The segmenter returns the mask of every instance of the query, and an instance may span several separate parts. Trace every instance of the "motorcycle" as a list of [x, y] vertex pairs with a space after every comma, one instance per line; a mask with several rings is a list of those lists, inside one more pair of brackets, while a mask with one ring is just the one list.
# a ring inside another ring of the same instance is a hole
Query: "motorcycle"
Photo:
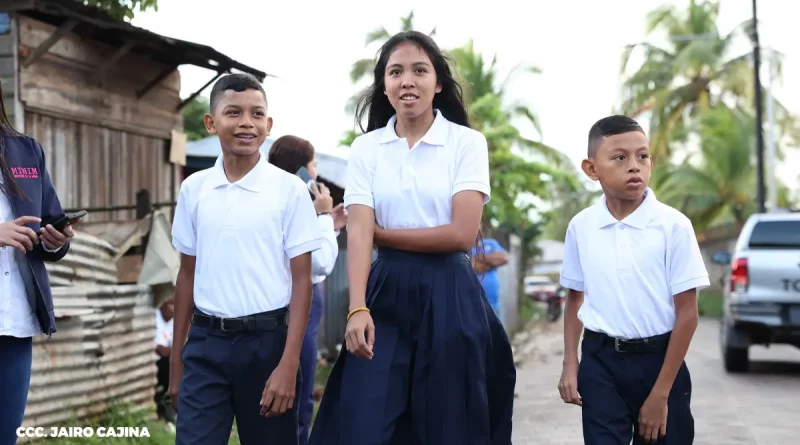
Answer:
[[563, 303], [567, 294], [567, 290], [560, 286], [556, 290], [545, 289], [534, 291], [529, 296], [535, 301], [546, 304], [546, 319], [550, 322], [555, 322], [561, 318], [563, 311]]

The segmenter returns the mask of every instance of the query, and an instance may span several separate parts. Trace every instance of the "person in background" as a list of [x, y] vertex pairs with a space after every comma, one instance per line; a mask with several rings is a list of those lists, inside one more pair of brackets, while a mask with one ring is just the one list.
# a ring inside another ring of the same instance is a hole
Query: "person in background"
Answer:
[[[0, 264], [2, 285], [0, 291], [0, 396], [3, 406], [0, 422], [0, 445], [14, 445], [17, 441], [16, 430], [22, 425], [31, 377], [33, 353], [32, 338], [43, 333], [49, 336], [56, 331], [55, 319], [49, 277], [44, 263], [60, 261], [69, 251], [69, 240], [75, 234], [69, 225], [60, 232], [48, 223], [65, 215], [47, 169], [44, 150], [37, 140], [15, 131], [9, 121], [2, 100], [0, 100], [0, 212]], [[4, 94], [0, 87], [0, 98]]]
[[168, 299], [155, 311], [156, 321], [155, 348], [158, 359], [156, 363], [157, 367], [157, 383], [155, 401], [159, 418], [163, 419], [174, 424], [176, 421], [176, 415], [174, 409], [166, 396], [169, 384], [169, 359], [172, 347], [173, 331], [174, 299]]
[[479, 255], [478, 246], [473, 247], [471, 254], [472, 265], [480, 281], [488, 300], [498, 317], [502, 318], [500, 308], [500, 282], [496, 269], [508, 263], [508, 254], [496, 239], [492, 238], [485, 238], [482, 243], [483, 255]]
[[312, 253], [312, 275], [313, 291], [311, 311], [301, 351], [301, 372], [303, 377], [300, 392], [300, 404], [298, 416], [298, 433], [300, 445], [307, 445], [314, 405], [314, 392], [318, 345], [317, 337], [323, 313], [323, 299], [322, 292], [323, 282], [333, 269], [338, 255], [337, 237], [347, 221], [344, 205], [333, 206], [333, 200], [328, 189], [324, 184], [316, 183], [318, 176], [315, 149], [309, 141], [295, 136], [286, 135], [279, 138], [271, 145], [268, 162], [285, 171], [294, 174], [303, 166], [315, 181], [310, 187], [313, 194], [322, 247]]

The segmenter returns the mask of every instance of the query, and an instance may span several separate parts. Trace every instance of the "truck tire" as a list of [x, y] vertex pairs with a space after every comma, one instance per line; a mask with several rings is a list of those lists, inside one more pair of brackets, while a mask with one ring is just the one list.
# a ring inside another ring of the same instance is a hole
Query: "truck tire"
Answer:
[[742, 373], [747, 372], [749, 365], [749, 348], [741, 348], [725, 347], [722, 352], [724, 366], [726, 371], [732, 373]]

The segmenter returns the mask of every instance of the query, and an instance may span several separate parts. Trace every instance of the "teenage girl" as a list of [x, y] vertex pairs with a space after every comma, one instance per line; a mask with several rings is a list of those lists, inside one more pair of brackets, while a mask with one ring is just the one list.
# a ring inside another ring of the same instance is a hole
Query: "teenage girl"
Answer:
[[2, 285], [0, 291], [0, 392], [4, 413], [0, 418], [0, 445], [14, 445], [17, 440], [16, 429], [21, 426], [27, 401], [32, 365], [32, 337], [43, 334], [50, 335], [56, 331], [49, 277], [44, 262], [61, 260], [69, 250], [69, 239], [75, 235], [68, 225], [61, 233], [46, 222], [63, 216], [62, 208], [46, 167], [43, 148], [36, 140], [16, 132], [12, 127], [0, 99], [0, 201], [0, 264]]
[[[350, 301], [345, 345], [330, 375], [310, 439], [312, 445], [378, 445], [400, 443], [433, 445], [510, 444], [515, 371], [509, 340], [487, 300], [466, 253], [470, 251], [479, 235], [483, 207], [490, 199], [488, 150], [485, 136], [470, 128], [461, 92], [442, 53], [431, 38], [415, 31], [396, 34], [382, 47], [374, 73], [374, 83], [358, 104], [357, 121], [367, 114], [367, 132], [353, 142], [344, 201], [348, 211], [348, 270]], [[371, 261], [373, 245], [379, 246], [376, 262]]]

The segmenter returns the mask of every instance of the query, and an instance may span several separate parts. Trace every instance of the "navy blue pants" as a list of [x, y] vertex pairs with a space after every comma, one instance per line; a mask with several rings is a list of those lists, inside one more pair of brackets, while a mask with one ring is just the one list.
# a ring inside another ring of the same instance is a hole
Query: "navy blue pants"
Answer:
[[0, 336], [0, 383], [0, 398], [3, 402], [3, 413], [0, 417], [0, 445], [13, 445], [17, 443], [17, 437], [16, 430], [21, 426], [24, 416], [31, 376], [32, 360], [32, 338], [18, 338], [10, 336]]
[[[584, 441], [585, 445], [629, 445], [632, 439], [634, 445], [644, 444], [639, 434], [638, 417], [642, 406], [649, 395], [660, 372], [665, 356], [666, 349], [636, 353], [621, 353], [606, 345], [597, 337], [583, 338], [582, 353], [578, 376], [578, 390], [583, 402], [582, 416]], [[668, 399], [668, 412], [666, 436], [658, 441], [656, 445], [692, 445], [694, 438], [694, 422], [690, 407], [692, 387], [690, 374], [685, 362], [679, 370]]]
[[343, 348], [331, 372], [309, 441], [313, 445], [387, 445], [391, 444], [436, 445], [511, 445], [511, 416], [516, 375], [508, 337], [493, 311], [465, 254], [420, 254], [381, 248], [370, 273], [366, 298], [375, 326], [374, 357], [370, 360], [358, 359]]
[[[235, 416], [238, 435], [242, 445], [261, 444], [297, 445], [297, 413], [298, 399], [296, 396], [293, 409], [278, 417], [265, 417], [260, 415], [260, 402], [267, 380], [280, 361], [284, 350], [287, 336], [287, 327], [283, 326], [271, 331], [243, 333], [231, 333], [209, 328], [192, 325], [182, 352], [183, 372], [179, 389], [176, 432], [176, 445], [227, 445]], [[298, 369], [296, 387], [300, 387], [302, 378]]]
[[300, 357], [300, 364], [302, 376], [302, 384], [299, 389], [300, 404], [298, 414], [298, 439], [300, 445], [307, 445], [314, 405], [314, 390], [318, 348], [317, 337], [323, 313], [322, 283], [314, 284], [311, 310]]

